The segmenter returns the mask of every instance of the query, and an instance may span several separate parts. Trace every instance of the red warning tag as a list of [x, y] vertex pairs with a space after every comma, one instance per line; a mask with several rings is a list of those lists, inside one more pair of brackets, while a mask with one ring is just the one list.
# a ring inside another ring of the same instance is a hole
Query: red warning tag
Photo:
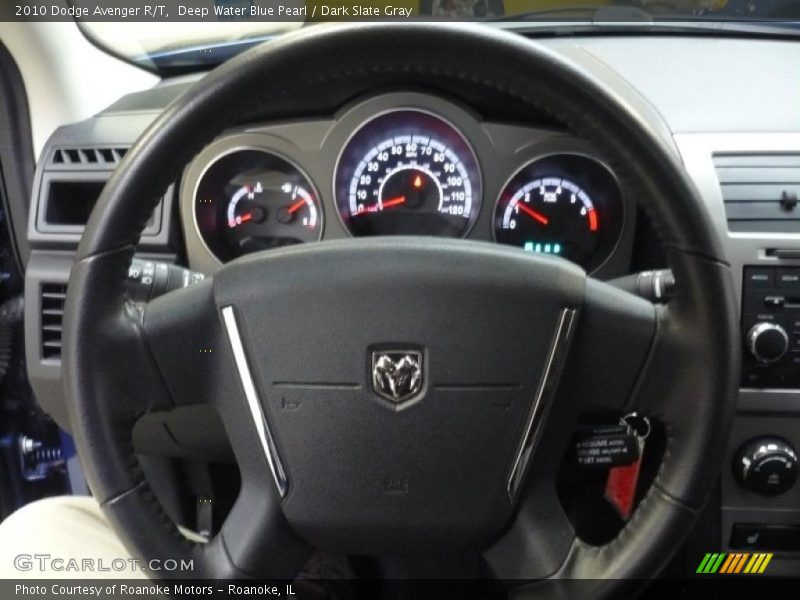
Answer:
[[635, 413], [631, 413], [622, 419], [622, 423], [627, 426], [631, 434], [636, 437], [638, 444], [638, 459], [631, 464], [613, 467], [609, 469], [605, 490], [605, 497], [615, 509], [624, 521], [628, 521], [633, 512], [645, 442], [651, 431], [650, 422], [646, 417], [640, 417]]
[[641, 457], [630, 465], [612, 467], [609, 471], [605, 489], [605, 497], [612, 505], [624, 521], [628, 521], [633, 511], [641, 463]]

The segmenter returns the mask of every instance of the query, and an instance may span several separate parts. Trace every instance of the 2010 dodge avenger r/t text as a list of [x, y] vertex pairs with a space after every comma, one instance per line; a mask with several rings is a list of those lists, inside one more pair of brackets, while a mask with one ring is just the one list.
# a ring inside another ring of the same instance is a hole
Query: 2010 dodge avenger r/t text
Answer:
[[414, 0], [329, 3], [322, 0], [202, 0], [146, 5], [120, 0], [60, 1], [0, 8], [0, 593], [4, 597], [248, 597], [358, 599], [455, 598], [703, 598], [746, 592], [789, 597], [800, 573], [800, 113], [800, 1], [683, 0], [641, 1]]

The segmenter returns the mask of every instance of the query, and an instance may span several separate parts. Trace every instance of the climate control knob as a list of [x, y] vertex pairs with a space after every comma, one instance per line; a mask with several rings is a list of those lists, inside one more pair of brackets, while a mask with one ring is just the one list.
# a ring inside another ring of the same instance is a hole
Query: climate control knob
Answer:
[[759, 362], [766, 363], [772, 363], [781, 359], [787, 352], [789, 348], [789, 336], [783, 327], [777, 324], [769, 322], [760, 322], [753, 326], [749, 331], [747, 335], [747, 344], [749, 349], [752, 354]]
[[794, 448], [785, 440], [775, 437], [766, 437], [752, 440], [740, 448], [736, 455], [733, 467], [735, 476], [743, 487], [753, 492], [766, 496], [774, 496], [788, 491], [798, 478], [798, 459]]

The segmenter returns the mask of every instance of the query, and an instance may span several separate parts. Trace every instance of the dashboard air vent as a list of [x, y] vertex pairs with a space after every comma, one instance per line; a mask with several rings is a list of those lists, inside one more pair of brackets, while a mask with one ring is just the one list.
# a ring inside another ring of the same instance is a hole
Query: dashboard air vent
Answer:
[[93, 148], [88, 147], [84, 148], [58, 148], [54, 149], [51, 158], [51, 164], [59, 166], [106, 167], [113, 167], [117, 165], [127, 152], [127, 148], [121, 147], [105, 147]]
[[729, 230], [736, 232], [780, 233], [800, 231], [800, 153], [777, 153], [753, 154], [714, 154], [714, 162], [724, 200]]
[[47, 359], [61, 359], [62, 326], [67, 284], [42, 283], [41, 292], [42, 358]]

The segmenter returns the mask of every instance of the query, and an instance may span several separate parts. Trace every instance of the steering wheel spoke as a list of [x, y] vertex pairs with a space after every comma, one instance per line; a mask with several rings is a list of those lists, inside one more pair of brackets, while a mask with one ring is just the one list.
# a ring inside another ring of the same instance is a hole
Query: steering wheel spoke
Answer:
[[[499, 578], [513, 582], [556, 579], [579, 541], [558, 497], [556, 483], [564, 458], [570, 451], [571, 433], [580, 419], [587, 416], [618, 415], [624, 410], [648, 357], [657, 327], [657, 313], [654, 305], [640, 298], [594, 279], [587, 279], [583, 306], [576, 321], [573, 339], [549, 415], [542, 425], [542, 431], [519, 501], [519, 507], [510, 526], [504, 534], [485, 554], [486, 560]], [[526, 588], [513, 591], [523, 596]], [[536, 589], [537, 594], [543, 591], [540, 584]]]
[[[613, 418], [635, 411], [671, 428], [675, 397], [692, 397], [698, 392], [693, 362], [699, 354], [710, 352], [713, 342], [706, 341], [701, 348], [686, 346], [687, 340], [697, 341], [683, 329], [691, 326], [692, 317], [684, 321], [684, 304], [657, 305], [598, 280], [588, 279], [584, 303], [551, 413], [543, 427], [542, 437], [513, 523], [504, 535], [486, 554], [487, 561], [504, 580], [542, 580], [538, 585], [516, 588], [515, 593], [522, 598], [529, 594], [559, 594], [571, 590], [555, 580], [604, 577], [604, 569], [617, 569], [631, 577], [638, 576], [633, 569], [634, 561], [627, 565], [613, 551], [622, 545], [622, 539], [616, 539], [605, 546], [593, 547], [576, 537], [557, 497], [555, 484], [562, 459], [567, 454], [570, 437], [563, 432], [573, 431], [580, 418], [609, 416]], [[649, 523], [648, 515], [659, 510], [666, 520], [660, 527], [671, 527], [677, 521], [688, 522], [694, 512], [656, 482], [620, 537], [650, 535], [640, 531], [640, 522]], [[507, 560], [511, 556], [520, 556], [519, 560]]]
[[281, 498], [257, 453], [246, 457], [238, 456], [242, 477], [242, 483], [238, 497], [214, 542], [224, 544], [225, 552], [231, 563], [241, 575], [265, 579], [292, 579], [306, 563], [314, 550], [300, 538], [286, 521], [281, 508]]
[[[708, 399], [725, 396], [724, 390], [734, 383], [709, 376], [720, 362], [736, 362], [735, 348], [719, 346], [720, 337], [693, 335], [698, 326], [719, 321], [717, 311], [734, 315], [733, 308], [723, 303], [733, 295], [720, 294], [721, 305], [710, 304], [697, 293], [699, 281], [686, 280], [688, 275], [724, 288], [726, 265], [673, 250], [669, 260], [679, 274], [676, 297], [667, 305], [654, 305], [604, 283], [589, 280], [581, 319], [556, 403], [559, 427], [569, 427], [581, 412], [639, 412], [665, 431], [665, 456], [655, 479], [630, 520], [616, 538], [601, 547], [588, 544], [575, 537], [556, 546], [552, 537], [540, 537], [546, 549], [559, 549], [563, 562], [553, 569], [554, 561], [546, 562], [540, 557], [525, 560], [529, 567], [523, 573], [511, 571], [511, 576], [545, 580], [515, 589], [516, 597], [557, 597], [577, 591], [570, 580], [612, 578], [632, 580], [631, 592], [646, 573], [642, 568], [648, 561], [635, 560], [632, 549], [646, 546], [646, 540], [667, 538], [670, 531], [689, 527], [706, 497], [693, 492], [703, 488], [697, 478], [708, 478], [711, 467], [724, 450], [718, 438], [693, 425], [692, 418], [702, 419], [704, 423], [721, 422], [724, 428], [730, 416]], [[542, 441], [548, 451], [538, 455], [526, 493], [536, 492], [523, 499], [517, 520], [488, 556], [502, 565], [501, 552], [525, 552], [525, 527], [533, 530], [527, 498], [548, 499], [549, 487], [535, 488], [537, 477], [554, 477], [554, 455], [561, 457], [567, 448]], [[545, 531], [551, 520], [569, 526], [564, 513], [544, 511], [546, 518], [533, 519]], [[572, 365], [583, 365], [580, 378], [570, 378], [569, 372]], [[603, 371], [584, 368], [589, 360]], [[702, 463], [701, 468], [689, 468], [691, 463]], [[556, 500], [549, 509], [561, 509]], [[537, 545], [531, 557], [542, 551]], [[618, 591], [615, 586], [607, 585], [608, 590]]]
[[209, 279], [169, 293], [150, 302], [143, 308], [143, 328], [161, 377], [169, 390], [175, 406], [188, 406], [200, 404], [213, 404], [230, 392], [225, 375], [233, 366], [233, 360], [220, 325], [219, 314], [214, 303], [213, 292], [213, 279]]
[[[494, 575], [504, 581], [538, 580], [546, 578], [557, 572], [567, 556], [576, 538], [571, 525], [559, 501], [554, 483], [558, 466], [557, 461], [544, 461], [538, 452], [535, 467], [531, 469], [513, 521], [503, 535], [485, 552], [484, 556]], [[548, 446], [553, 441], [543, 439], [540, 446]], [[542, 465], [543, 461], [553, 463]]]
[[594, 414], [618, 414], [625, 409], [645, 365], [657, 332], [658, 311], [655, 305], [634, 295], [592, 278], [587, 278], [585, 300], [578, 322], [570, 354], [561, 379], [559, 398], [561, 404], [568, 403], [573, 413]]

